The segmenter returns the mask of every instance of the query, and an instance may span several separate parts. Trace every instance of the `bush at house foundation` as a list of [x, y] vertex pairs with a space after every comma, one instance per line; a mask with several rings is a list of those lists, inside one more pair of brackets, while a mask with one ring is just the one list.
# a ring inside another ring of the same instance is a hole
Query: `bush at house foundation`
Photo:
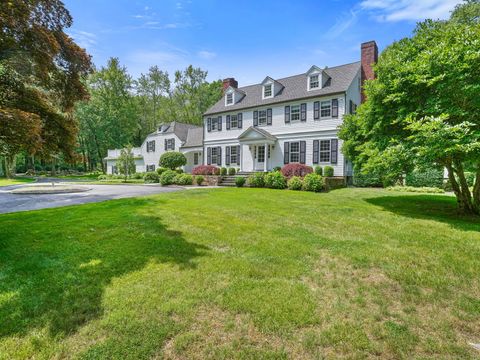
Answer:
[[229, 168], [228, 171], [228, 175], [232, 176], [236, 174], [236, 172], [235, 168]]
[[303, 182], [303, 189], [307, 191], [319, 192], [323, 190], [324, 188], [324, 180], [322, 176], [313, 173], [305, 176]]
[[323, 176], [328, 177], [333, 177], [334, 175], [334, 168], [331, 166], [325, 166], [323, 170]]
[[167, 171], [163, 172], [159, 179], [161, 184], [162, 185], [164, 186], [173, 184], [176, 176], [177, 176], [177, 173], [175, 171], [171, 170], [165, 170]]
[[195, 181], [198, 186], [201, 186], [203, 183], [205, 179], [202, 175], [199, 175], [195, 176]]
[[195, 175], [217, 175], [220, 173], [220, 169], [218, 167], [211, 165], [198, 165], [200, 166], [196, 166], [192, 171], [192, 174]]
[[267, 173], [264, 177], [265, 186], [268, 188], [277, 189], [284, 189], [287, 187], [287, 183], [286, 179], [282, 174], [281, 172], [275, 171], [276, 172], [271, 172]]
[[264, 173], [258, 172], [253, 174], [248, 177], [248, 183], [250, 187], [263, 187], [265, 186]]
[[281, 171], [284, 176], [288, 178], [292, 178], [290, 177], [295, 176], [303, 177], [313, 172], [313, 171], [312, 167], [303, 164], [297, 163], [292, 163], [286, 165], [282, 167]]
[[158, 183], [159, 181], [159, 175], [155, 172], [146, 172], [144, 176], [144, 182], [147, 183]]
[[303, 184], [303, 179], [297, 176], [293, 176], [293, 177], [289, 179], [287, 185], [288, 185], [288, 189], [293, 190], [302, 190]]
[[238, 187], [242, 187], [244, 186], [246, 181], [245, 177], [236, 177], [235, 182], [236, 186]]

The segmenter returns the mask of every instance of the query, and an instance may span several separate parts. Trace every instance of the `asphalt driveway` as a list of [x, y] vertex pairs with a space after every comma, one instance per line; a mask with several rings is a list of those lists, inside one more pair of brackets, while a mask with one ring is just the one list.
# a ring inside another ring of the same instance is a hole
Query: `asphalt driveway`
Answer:
[[38, 195], [28, 194], [13, 194], [8, 191], [23, 185], [18, 186], [0, 187], [0, 213], [6, 213], [58, 207], [103, 201], [113, 199], [125, 198], [141, 196], [182, 190], [182, 187], [162, 187], [158, 185], [85, 185], [92, 189], [86, 192], [65, 194], [44, 194]]

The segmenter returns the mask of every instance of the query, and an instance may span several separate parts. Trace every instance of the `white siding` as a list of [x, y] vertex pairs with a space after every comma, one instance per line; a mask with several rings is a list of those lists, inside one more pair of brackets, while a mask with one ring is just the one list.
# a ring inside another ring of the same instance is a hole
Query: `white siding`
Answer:
[[[165, 139], [170, 139], [175, 138], [175, 151], [179, 151], [181, 145], [181, 141], [175, 134], [171, 133], [164, 134], [158, 133], [160, 134], [156, 134], [148, 136], [144, 142], [141, 147], [145, 165], [155, 165], [156, 170], [159, 166], [159, 161], [162, 154], [166, 152], [165, 149]], [[153, 139], [155, 142], [155, 151], [147, 152], [147, 141], [152, 141]]]

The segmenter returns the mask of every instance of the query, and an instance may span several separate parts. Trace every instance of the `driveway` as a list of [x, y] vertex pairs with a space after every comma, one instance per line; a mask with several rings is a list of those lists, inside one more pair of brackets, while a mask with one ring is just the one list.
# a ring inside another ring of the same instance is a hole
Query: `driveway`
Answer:
[[44, 194], [40, 195], [12, 194], [8, 191], [25, 185], [16, 185], [18, 186], [0, 187], [0, 213], [7, 213], [58, 207], [103, 201], [112, 199], [127, 198], [169, 192], [182, 190], [184, 188], [178, 187], [162, 187], [158, 185], [87, 185], [91, 190], [86, 192], [66, 194]]

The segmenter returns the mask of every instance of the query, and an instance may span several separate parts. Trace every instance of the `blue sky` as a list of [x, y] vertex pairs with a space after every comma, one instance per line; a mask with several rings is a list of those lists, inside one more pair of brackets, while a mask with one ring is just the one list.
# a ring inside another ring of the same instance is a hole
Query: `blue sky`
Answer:
[[172, 74], [177, 69], [182, 69], [191, 64], [209, 71], [209, 80], [235, 76], [241, 86], [261, 82], [267, 75], [273, 78], [279, 78], [305, 72], [311, 65], [324, 66], [334, 66], [359, 60], [360, 44], [365, 41], [376, 40], [380, 50], [393, 41], [410, 35], [417, 21], [427, 18], [447, 18], [458, 0], [329, 0], [298, 0], [294, 1], [274, 0], [239, 1], [189, 0], [64, 0], [74, 19], [74, 24], [67, 32], [91, 54], [97, 67], [104, 66], [110, 57], [118, 57], [134, 78], [148, 71], [149, 66], [156, 65]]

